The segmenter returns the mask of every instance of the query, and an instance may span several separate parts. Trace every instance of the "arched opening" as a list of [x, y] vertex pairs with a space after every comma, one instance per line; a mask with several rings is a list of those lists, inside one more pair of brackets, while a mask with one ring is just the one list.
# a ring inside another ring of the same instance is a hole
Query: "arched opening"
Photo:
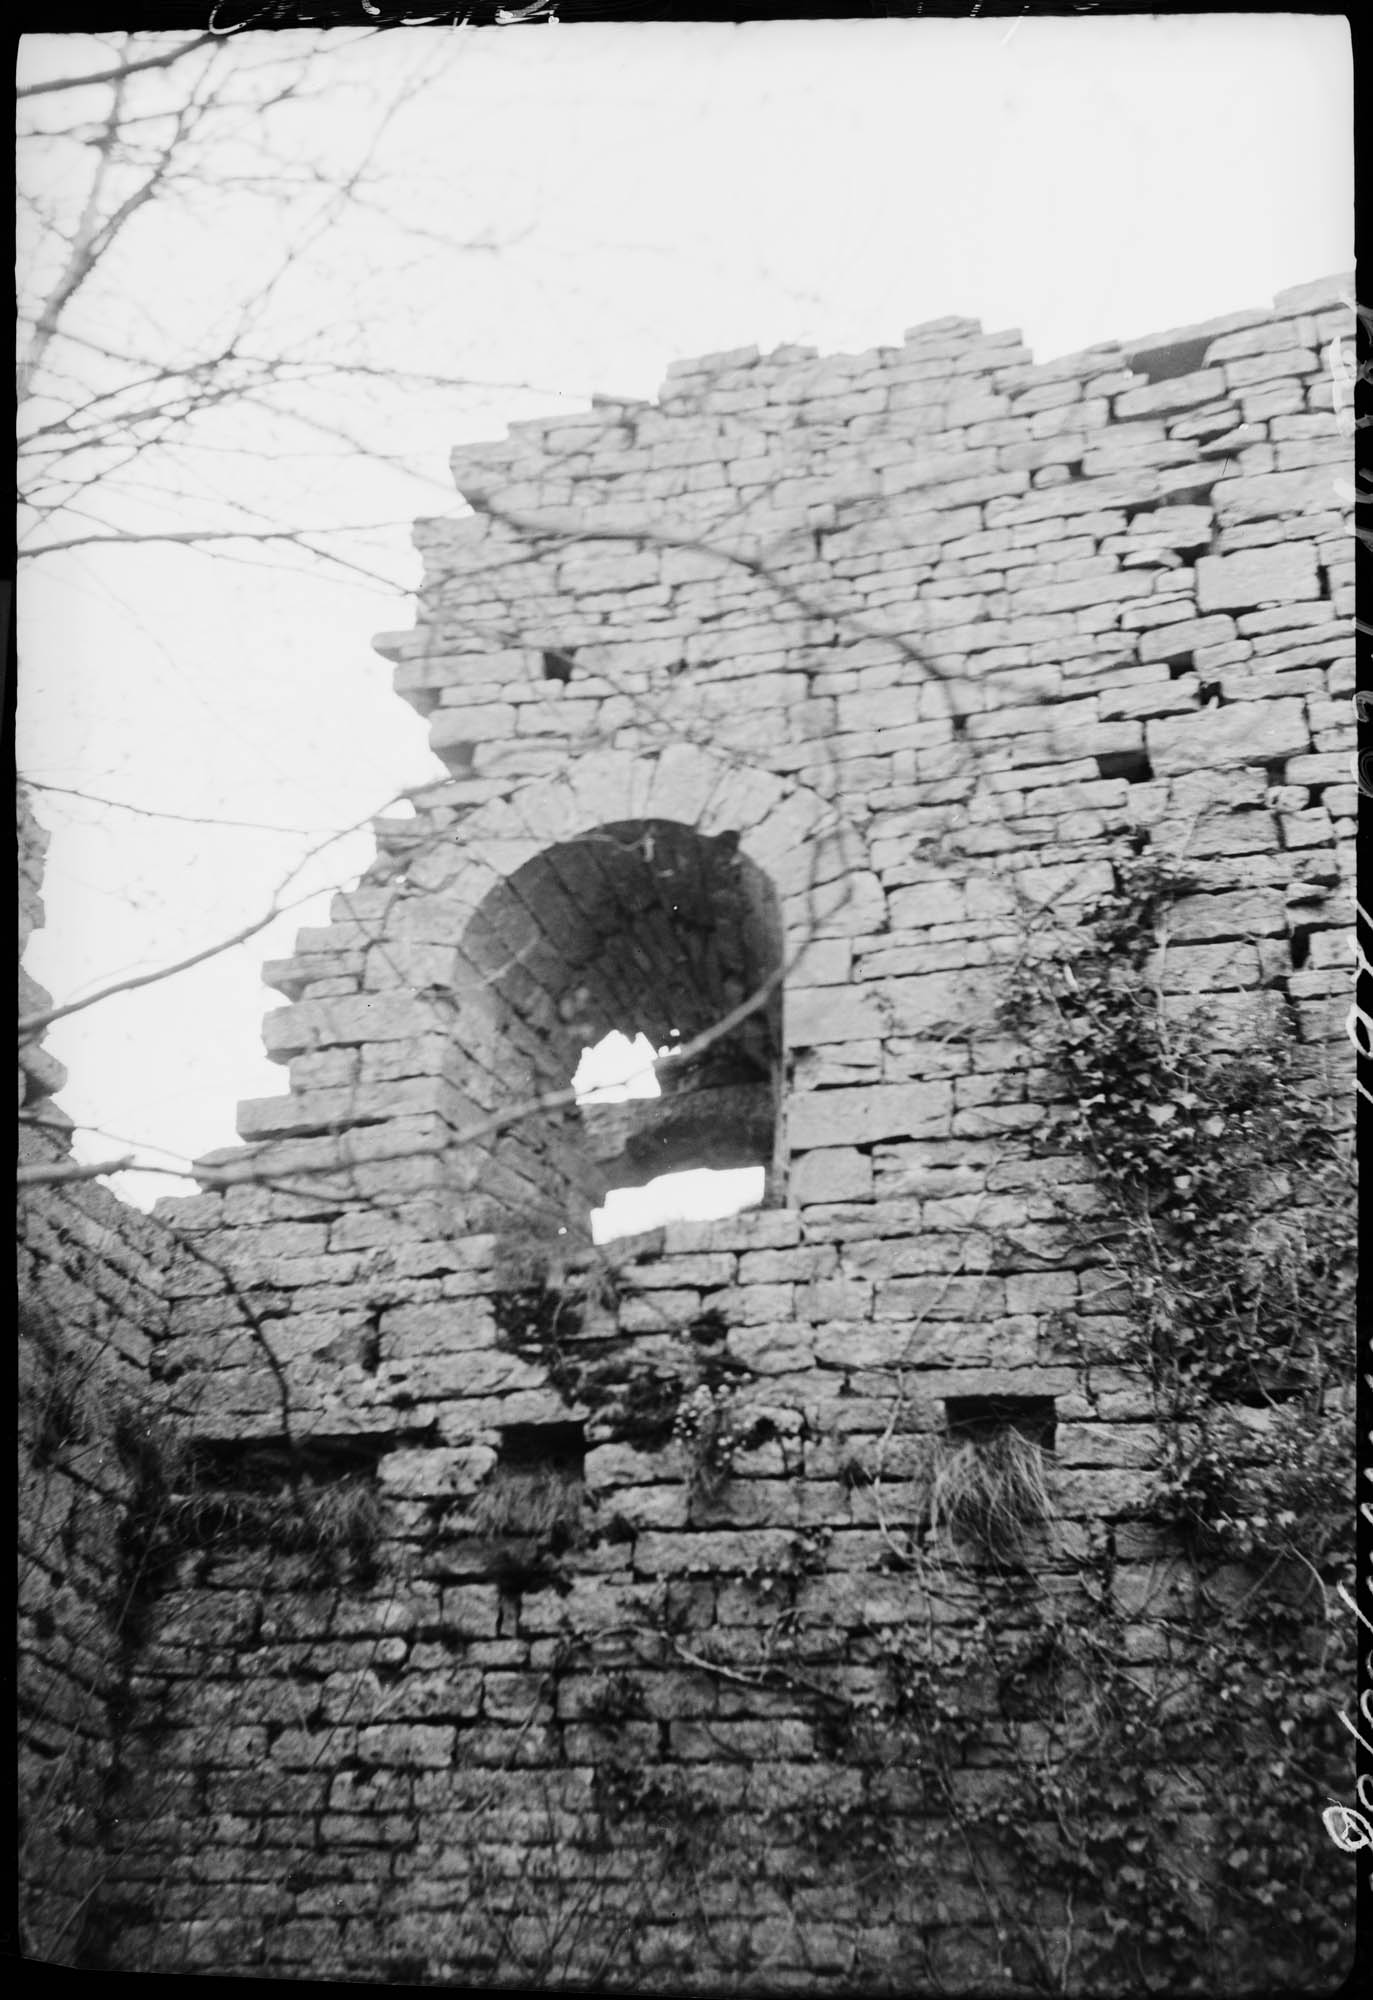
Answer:
[[[590, 1218], [593, 1240], [599, 1244], [653, 1228], [663, 1222], [688, 1216], [698, 1219], [727, 1216], [764, 1202], [768, 1177], [764, 1163], [754, 1165], [689, 1167], [667, 1171], [646, 1182], [612, 1188]], [[673, 1056], [678, 1040], [655, 1050], [641, 1031], [632, 1044], [620, 1030], [613, 1030], [593, 1048], [586, 1049], [572, 1081], [580, 1104], [595, 1119], [599, 1105], [662, 1097], [657, 1068], [658, 1063]]]
[[[477, 1105], [501, 1117], [554, 1092], [576, 1091], [576, 1103], [514, 1117], [460, 1166], [471, 1227], [554, 1229], [606, 1239], [675, 1215], [731, 1212], [773, 1192], [781, 1046], [781, 916], [770, 884], [729, 833], [711, 837], [673, 821], [621, 821], [545, 850], [490, 893], [471, 920], [460, 949], [460, 1027], [450, 1073]], [[699, 1048], [693, 1045], [772, 980], [766, 1000], [753, 1013]]]

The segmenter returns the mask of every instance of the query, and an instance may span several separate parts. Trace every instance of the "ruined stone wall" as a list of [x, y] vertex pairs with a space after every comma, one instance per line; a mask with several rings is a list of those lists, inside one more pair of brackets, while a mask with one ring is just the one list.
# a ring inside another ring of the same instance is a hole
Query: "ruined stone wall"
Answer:
[[[18, 1213], [18, 1695], [21, 1946], [35, 1960], [79, 1962], [110, 1874], [111, 1809], [136, 1631], [137, 1565], [126, 1522], [138, 1485], [138, 1458], [156, 1423], [149, 1365], [168, 1320], [169, 1274], [188, 1261], [177, 1237], [90, 1181], [21, 1186]], [[69, 1121], [51, 1099], [66, 1075], [39, 1035], [20, 1042], [20, 1167], [35, 1170], [67, 1166]], [[21, 793], [18, 819], [21, 952], [44, 917], [39, 889], [47, 839]], [[38, 1015], [52, 1004], [46, 992], [20, 969], [20, 1015]]]
[[[171, 1554], [140, 1666], [128, 1809], [162, 1782], [121, 1884], [145, 1909], [117, 1941], [121, 1963], [289, 1976], [742, 1979], [806, 1988], [864, 1975], [959, 1989], [1040, 1978], [1006, 1943], [1004, 1906], [1028, 1895], [968, 1815], [1044, 1751], [1044, 1725], [1002, 1698], [1038, 1670], [975, 1649], [1045, 1631], [1046, 1605], [1093, 1605], [1111, 1620], [1113, 1670], [1158, 1697], [1184, 1572], [1149, 1504], [1171, 1435], [1099, 1217], [1103, 1192], [1057, 1081], [1013, 1022], [1027, 964], [1095, 913], [1143, 853], [1193, 871], [1139, 977], [1225, 1044], [1288, 1029], [1291, 1073], [1341, 1107], [1352, 841], [1352, 489], [1327, 356], [1353, 318], [1330, 282], [1254, 311], [1037, 366], [1017, 337], [948, 318], [859, 357], [741, 351], [674, 366], [657, 403], [604, 402], [453, 456], [468, 515], [419, 525], [425, 570], [415, 630], [379, 640], [451, 774], [415, 795], [416, 818], [380, 824], [377, 866], [268, 978], [289, 998], [265, 1028], [290, 1093], [241, 1107], [244, 1148], [203, 1161], [206, 1192], [166, 1217], [236, 1275], [232, 1299], [206, 1271], [179, 1284], [165, 1371], [196, 1390], [196, 1530]], [[961, 1560], [930, 1494], [952, 1450], [1014, 1435], [1043, 1469], [1049, 1505], [1010, 1570]], [[605, 1191], [696, 1160], [764, 1166], [764, 1206], [591, 1251], [587, 1213]], [[578, 1052], [614, 1027], [689, 1051], [662, 1064], [663, 1099], [609, 1116], [567, 1101]], [[1160, 1771], [1151, 1869], [1186, 1851], [1204, 1883], [1224, 1841], [1211, 1794]], [[1090, 1897], [1059, 1878], [1033, 1891], [1046, 1967], [1066, 1963]]]

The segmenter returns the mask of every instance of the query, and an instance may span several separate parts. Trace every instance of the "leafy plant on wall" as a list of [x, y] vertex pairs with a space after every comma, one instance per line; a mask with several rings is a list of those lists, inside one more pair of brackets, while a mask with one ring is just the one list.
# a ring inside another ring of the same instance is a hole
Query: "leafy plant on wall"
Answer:
[[[1117, 1914], [1090, 1943], [1084, 1964], [1116, 1968], [1155, 1990], [1199, 1990], [1208, 1961], [1229, 1986], [1247, 1976], [1305, 1987], [1330, 1980], [1351, 1940], [1353, 1874], [1324, 1836], [1319, 1807], [1349, 1782], [1349, 1750], [1337, 1720], [1353, 1675], [1353, 1633], [1335, 1592], [1352, 1584], [1353, 1181], [1349, 1140], [1331, 1120], [1328, 1097], [1280, 1018], [1258, 1016], [1237, 1048], [1216, 1039], [1199, 1016], [1170, 1007], [1154, 978], [1173, 901], [1200, 886], [1191, 871], [1144, 851], [1118, 861], [1116, 891], [1088, 912], [1081, 937], [1023, 969], [1013, 1018], [1067, 1097], [1068, 1132], [1090, 1158], [1107, 1208], [1098, 1246], [1126, 1290], [1133, 1356], [1151, 1371], [1165, 1446], [1145, 1518], [1170, 1538], [1180, 1560], [1157, 1617], [1157, 1659], [1130, 1666], [1131, 1635], [1102, 1588], [1096, 1618], [1075, 1636], [1102, 1723], [1096, 1746], [1054, 1776], [1052, 1796], [1027, 1773], [1026, 1804], [1052, 1805], [1059, 1835], [1041, 1846], [1050, 1879], [1085, 1863]], [[1115, 1806], [1118, 1838], [1084, 1807], [1091, 1797]], [[1191, 1792], [1194, 1835], [1189, 1849], [1178, 1806]], [[1162, 1853], [1158, 1829], [1178, 1829]]]

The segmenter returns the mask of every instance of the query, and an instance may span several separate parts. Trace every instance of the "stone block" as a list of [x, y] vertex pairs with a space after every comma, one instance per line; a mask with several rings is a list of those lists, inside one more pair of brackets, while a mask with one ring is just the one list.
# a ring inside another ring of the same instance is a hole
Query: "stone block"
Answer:
[[347, 998], [301, 1002], [269, 1012], [264, 1018], [263, 1037], [269, 1059], [280, 1062], [318, 1048], [378, 1041], [415, 1040], [431, 1031], [452, 1028], [452, 1004], [404, 994], [378, 994]]
[[925, 1277], [897, 1277], [876, 1282], [873, 1310], [875, 1319], [967, 1319], [1004, 1317], [1007, 1312], [1005, 1284], [998, 1276], [973, 1277], [934, 1275]]
[[853, 949], [851, 941], [845, 938], [820, 939], [800, 950], [791, 961], [788, 984], [797, 990], [847, 985], [851, 976]]
[[1323, 468], [1277, 472], [1221, 479], [1212, 491], [1219, 521], [1226, 525], [1241, 522], [1274, 520], [1285, 516], [1325, 513], [1341, 504], [1330, 468]]
[[1308, 964], [1314, 971], [1329, 968], [1349, 969], [1356, 962], [1355, 938], [1351, 927], [1342, 927], [1314, 931], [1309, 937]]
[[782, 1322], [789, 1317], [793, 1306], [794, 1288], [792, 1284], [772, 1282], [730, 1287], [705, 1295], [704, 1306], [719, 1312], [729, 1326], [775, 1321]]
[[1312, 312], [1340, 305], [1349, 306], [1356, 296], [1356, 276], [1352, 273], [1335, 275], [1288, 288], [1276, 294], [1274, 300], [1274, 313], [1292, 315]]
[[452, 1762], [455, 1740], [455, 1729], [445, 1726], [395, 1723], [365, 1728], [358, 1733], [359, 1754], [367, 1761], [378, 1765], [406, 1768], [443, 1768]]
[[1149, 630], [1142, 637], [1139, 644], [1139, 659], [1146, 664], [1155, 661], [1180, 661], [1192, 657], [1199, 648], [1215, 646], [1233, 641], [1236, 636], [1236, 627], [1233, 619], [1227, 616], [1213, 616], [1205, 619], [1192, 619], [1169, 623], [1162, 628]]
[[[923, 976], [893, 977], [885, 983], [885, 993], [891, 1009], [891, 1031], [902, 1036], [927, 1037], [951, 1030], [967, 1030], [985, 1022], [992, 1000], [984, 981], [973, 982], [965, 972], [936, 972]], [[900, 1135], [879, 1134], [883, 1137]]]
[[1181, 995], [1227, 992], [1257, 986], [1262, 970], [1259, 954], [1252, 942], [1238, 940], [1218, 943], [1170, 946], [1162, 962], [1162, 989], [1166, 994]]
[[800, 1324], [794, 1314], [785, 1321], [732, 1325], [727, 1340], [727, 1353], [760, 1377], [799, 1377], [815, 1366], [809, 1326]]
[[867, 1037], [881, 1037], [888, 1025], [880, 994], [870, 986], [855, 985], [843, 986], [793, 987], [788, 983], [784, 1011], [784, 1031], [789, 1047], [811, 1047], [824, 1043], [856, 1041]]
[[796, 889], [782, 898], [789, 949], [810, 945], [818, 938], [862, 936], [882, 928], [886, 920], [886, 903], [882, 885], [875, 873], [863, 871], [814, 887]]
[[698, 1290], [681, 1288], [663, 1288], [628, 1297], [620, 1302], [619, 1323], [623, 1331], [643, 1333], [661, 1332], [685, 1325], [699, 1313], [701, 1306], [701, 1294]]
[[674, 1222], [667, 1224], [664, 1233], [664, 1247], [669, 1256], [688, 1251], [739, 1250], [784, 1247], [800, 1241], [800, 1219], [794, 1212], [778, 1209], [752, 1209], [732, 1217], [715, 1220]]
[[1202, 613], [1317, 598], [1320, 590], [1313, 543], [1285, 542], [1269, 548], [1245, 551], [1229, 556], [1201, 556], [1196, 562], [1197, 600]]
[[639, 1261], [621, 1273], [618, 1282], [622, 1293], [641, 1291], [656, 1292], [676, 1287], [705, 1290], [733, 1283], [736, 1266], [735, 1256], [724, 1252], [707, 1253], [682, 1253], [647, 1262]]
[[1311, 376], [1320, 373], [1321, 364], [1318, 355], [1310, 348], [1288, 347], [1228, 361], [1223, 370], [1227, 393], [1232, 394], [1256, 382], [1265, 382], [1274, 378]]
[[738, 1266], [738, 1280], [741, 1285], [749, 1286], [810, 1280], [829, 1275], [834, 1269], [838, 1254], [832, 1247], [811, 1245], [779, 1250], [760, 1250], [741, 1254]]
[[1117, 421], [1139, 417], [1154, 416], [1190, 409], [1199, 404], [1220, 400], [1226, 392], [1226, 373], [1221, 368], [1204, 368], [1194, 372], [1126, 391], [1114, 397], [1113, 414]]
[[873, 1168], [871, 1157], [851, 1147], [829, 1147], [805, 1154], [794, 1163], [790, 1183], [790, 1198], [797, 1206], [809, 1203], [868, 1199], [872, 1194]]
[[1188, 715], [1151, 718], [1145, 725], [1149, 759], [1156, 776], [1207, 769], [1226, 764], [1271, 764], [1309, 750], [1310, 738], [1303, 703], [1294, 697], [1254, 703], [1238, 702]]
[[1060, 1466], [1080, 1468], [1146, 1469], [1159, 1465], [1163, 1435], [1160, 1425], [1148, 1422], [1070, 1422], [1058, 1424], [1055, 1440], [1055, 1458]]
[[1274, 891], [1240, 891], [1227, 894], [1190, 896], [1178, 900], [1168, 910], [1165, 921], [1170, 937], [1185, 942], [1283, 935], [1286, 928], [1286, 915], [1280, 892]]
[[905, 1084], [818, 1091], [796, 1097], [788, 1108], [788, 1140], [793, 1151], [808, 1151], [825, 1146], [868, 1144], [877, 1139], [917, 1136], [945, 1130], [952, 1111], [952, 1087], [942, 1081], [924, 1084]]
[[776, 1564], [785, 1560], [791, 1543], [788, 1529], [770, 1529], [675, 1533], [645, 1533], [637, 1539], [634, 1566], [645, 1576], [695, 1573], [720, 1575], [747, 1570], [754, 1565]]

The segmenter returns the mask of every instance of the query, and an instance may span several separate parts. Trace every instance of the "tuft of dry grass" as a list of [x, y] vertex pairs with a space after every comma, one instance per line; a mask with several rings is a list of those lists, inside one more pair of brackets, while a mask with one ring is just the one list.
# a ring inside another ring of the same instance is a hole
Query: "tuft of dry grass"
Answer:
[[36, 1466], [47, 1467], [98, 1439], [109, 1394], [100, 1342], [93, 1334], [71, 1334], [48, 1307], [21, 1297], [16, 1307], [19, 1361], [19, 1414]]
[[566, 1547], [574, 1540], [581, 1526], [582, 1497], [580, 1484], [554, 1468], [498, 1467], [473, 1504], [472, 1519], [475, 1532], [490, 1537], [517, 1536]]
[[951, 1450], [935, 1473], [930, 1492], [930, 1526], [935, 1534], [946, 1528], [956, 1539], [972, 1543], [988, 1560], [1001, 1567], [1012, 1566], [1021, 1560], [1027, 1537], [1037, 1529], [1051, 1527], [1055, 1513], [1045, 1480], [1041, 1445], [1008, 1425], [984, 1439], [971, 1440]]
[[190, 1551], [262, 1546], [283, 1555], [349, 1556], [364, 1567], [371, 1563], [380, 1531], [380, 1503], [373, 1481], [359, 1477], [317, 1482], [303, 1481], [298, 1486], [272, 1489], [236, 1488], [196, 1481], [193, 1467], [181, 1466], [178, 1485], [160, 1497], [158, 1526], [167, 1546]]

